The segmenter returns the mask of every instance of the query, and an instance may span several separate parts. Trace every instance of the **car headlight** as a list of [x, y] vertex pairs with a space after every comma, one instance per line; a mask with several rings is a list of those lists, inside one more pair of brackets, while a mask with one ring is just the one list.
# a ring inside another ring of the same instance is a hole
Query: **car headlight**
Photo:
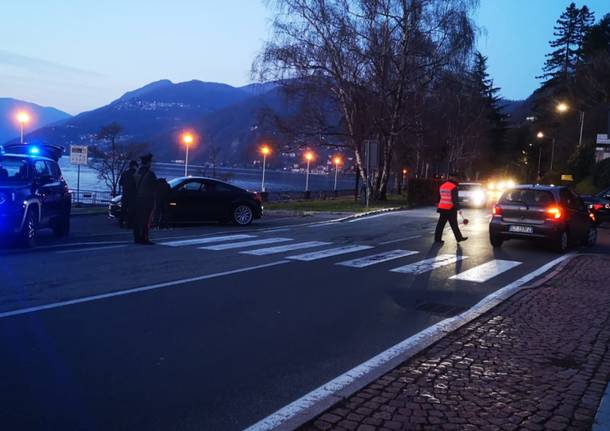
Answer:
[[481, 190], [475, 190], [474, 192], [473, 190], [472, 197], [473, 203], [476, 205], [480, 205], [484, 203], [485, 199], [485, 193]]

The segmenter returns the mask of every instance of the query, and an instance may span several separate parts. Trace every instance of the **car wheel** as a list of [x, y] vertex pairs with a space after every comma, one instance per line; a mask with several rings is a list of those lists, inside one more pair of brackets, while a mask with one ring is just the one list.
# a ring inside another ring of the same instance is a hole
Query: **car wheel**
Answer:
[[490, 242], [493, 247], [501, 247], [504, 241], [499, 235], [490, 235]]
[[23, 247], [31, 248], [35, 246], [37, 233], [37, 221], [34, 212], [29, 209], [26, 215], [25, 220], [19, 235], [19, 239], [20, 245], [25, 246]]
[[597, 240], [597, 229], [595, 226], [591, 226], [588, 230], [587, 232], [587, 236], [584, 241], [584, 245], [590, 247], [594, 246], [596, 244]]
[[70, 230], [70, 217], [69, 212], [67, 215], [65, 214], [55, 220], [53, 227], [53, 232], [56, 237], [60, 237], [67, 236]]
[[558, 237], [556, 240], [555, 247], [556, 251], [557, 251], [561, 253], [566, 252], [569, 246], [569, 236], [567, 231], [563, 231]]
[[253, 212], [251, 207], [247, 205], [243, 204], [237, 206], [234, 208], [232, 217], [234, 224], [242, 226], [248, 225], [252, 222], [253, 218]]

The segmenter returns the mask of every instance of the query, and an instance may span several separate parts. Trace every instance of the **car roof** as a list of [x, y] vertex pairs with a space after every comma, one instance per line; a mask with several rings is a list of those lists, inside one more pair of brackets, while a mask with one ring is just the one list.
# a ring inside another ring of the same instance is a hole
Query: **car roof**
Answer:
[[235, 188], [242, 189], [242, 188], [233, 184], [214, 178], [207, 177], [201, 176], [188, 176], [184, 177], [177, 177], [172, 179], [181, 181], [188, 180], [205, 180], [228, 185]]
[[55, 160], [49, 157], [38, 155], [23, 154], [9, 153], [0, 153], [0, 156], [7, 157], [5, 156], [12, 157], [17, 157], [23, 159], [28, 159], [33, 161], [36, 160], [43, 160], [48, 161], [55, 162]]
[[529, 184], [521, 184], [523, 185], [518, 185], [512, 188], [513, 189], [524, 190], [537, 190], [552, 191], [556, 191], [561, 189], [565, 189], [569, 188], [567, 186], [555, 185], [551, 185]]

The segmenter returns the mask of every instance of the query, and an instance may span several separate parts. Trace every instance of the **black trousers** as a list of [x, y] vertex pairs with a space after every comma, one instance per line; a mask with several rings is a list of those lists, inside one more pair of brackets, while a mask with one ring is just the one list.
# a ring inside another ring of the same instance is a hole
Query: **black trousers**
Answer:
[[435, 241], [442, 241], [442, 234], [448, 220], [456, 240], [462, 240], [462, 235], [458, 227], [457, 214], [457, 210], [439, 210], [439, 219], [436, 227], [435, 236]]
[[134, 242], [138, 243], [149, 242], [149, 232], [151, 217], [154, 208], [152, 204], [150, 205], [145, 205], [139, 206], [135, 208], [135, 215], [133, 223]]

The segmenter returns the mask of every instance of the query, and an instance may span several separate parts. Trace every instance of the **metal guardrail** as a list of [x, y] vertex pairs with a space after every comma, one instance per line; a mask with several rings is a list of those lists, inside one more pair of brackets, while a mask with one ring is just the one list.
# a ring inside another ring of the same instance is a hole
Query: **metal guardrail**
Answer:
[[72, 202], [76, 204], [76, 203], [92, 205], [101, 205], [108, 204], [112, 198], [112, 195], [110, 191], [88, 190], [79, 190], [77, 194], [77, 190], [70, 190], [72, 197]]

